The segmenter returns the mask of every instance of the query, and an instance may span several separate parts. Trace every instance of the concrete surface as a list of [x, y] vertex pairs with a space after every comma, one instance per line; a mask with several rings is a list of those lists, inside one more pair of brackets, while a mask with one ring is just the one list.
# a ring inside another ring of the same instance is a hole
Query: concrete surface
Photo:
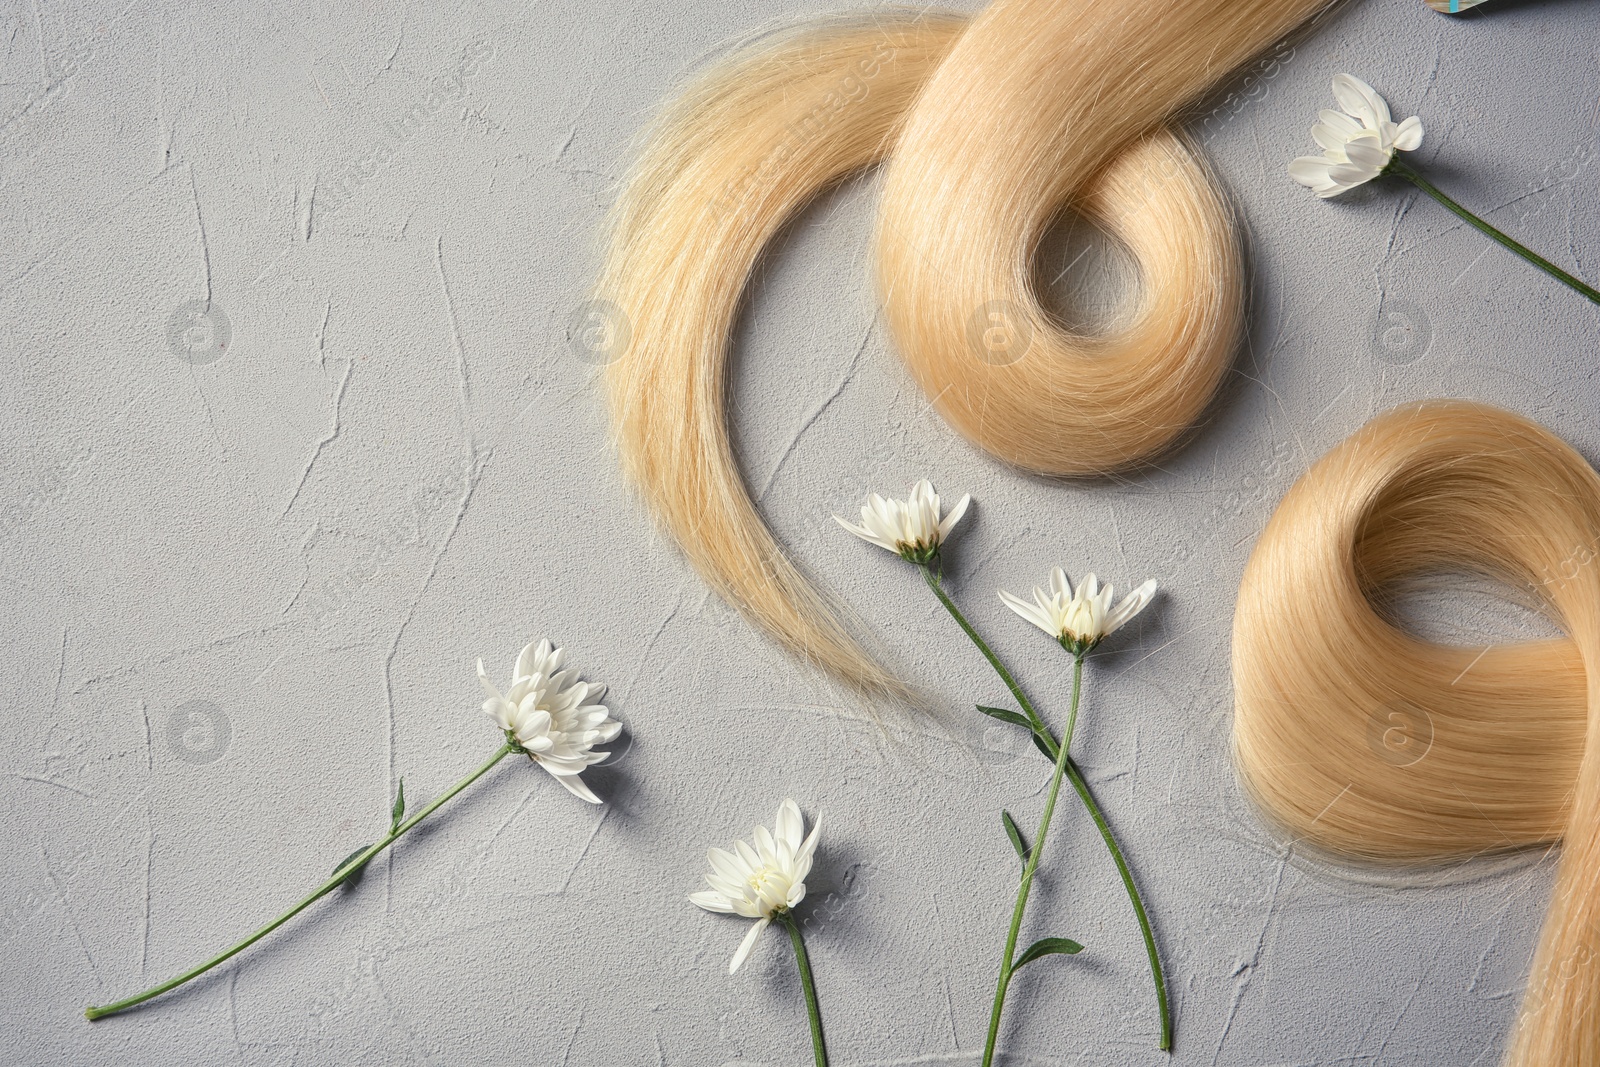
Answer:
[[[8, 1064], [807, 1064], [802, 1006], [783, 943], [770, 935], [745, 973], [725, 974], [745, 925], [691, 908], [706, 846], [746, 834], [788, 794], [827, 818], [809, 934], [837, 1065], [975, 1063], [1015, 870], [996, 809], [1035, 818], [1047, 776], [1037, 756], [965, 709], [1004, 694], [909, 571], [833, 527], [871, 488], [900, 493], [919, 475], [978, 501], [950, 562], [957, 594], [1054, 715], [1064, 711], [1066, 659], [998, 604], [995, 588], [1029, 589], [1056, 563], [1126, 584], [1154, 575], [1168, 592], [1093, 665], [1079, 751], [1144, 885], [1171, 971], [1179, 1045], [1170, 1059], [1154, 1051], [1154, 1007], [1132, 917], [1085, 817], [1065, 808], [1029, 932], [1077, 937], [1089, 950], [1024, 972], [1005, 1039], [1015, 1065], [1493, 1065], [1516, 1006], [1554, 867], [1537, 855], [1404, 879], [1347, 871], [1302, 857], [1253, 815], [1231, 775], [1227, 638], [1236, 582], [1257, 530], [1305, 464], [1388, 404], [1437, 394], [1484, 398], [1537, 418], [1600, 458], [1599, 311], [1398, 187], [1320, 203], [1284, 176], [1340, 70], [1362, 75], [1429, 130], [1419, 161], [1463, 200], [1591, 279], [1600, 275], [1600, 8], [1584, 0], [1499, 0], [1454, 21], [1413, 0], [1360, 0], [1214, 95], [1192, 121], [1247, 222], [1254, 268], [1251, 342], [1209, 426], [1161, 467], [1111, 483], [1060, 485], [1002, 470], [931, 416], [874, 323], [867, 250], [874, 179], [864, 178], [806, 213], [760, 279], [741, 338], [733, 411], [747, 476], [795, 557], [850, 600], [901, 667], [945, 700], [948, 731], [897, 723], [885, 732], [709, 597], [619, 484], [590, 364], [575, 357], [565, 333], [595, 267], [591, 239], [645, 115], [722, 41], [796, 12], [783, 3], [231, 3], [13, 1], [0, 16], [0, 589], [4, 589], [0, 1062]], [[526, 639], [561, 642], [632, 730], [617, 769], [592, 776], [608, 807], [583, 806], [532, 766], [506, 764], [376, 865], [360, 888], [150, 1009], [89, 1026], [79, 1012], [172, 975], [255, 929], [379, 831], [399, 777], [419, 806], [495, 746], [472, 671], [481, 655], [502, 675]], [[1543, 632], [1543, 622], [1470, 588], [1416, 599], [1415, 619], [1469, 641]]]

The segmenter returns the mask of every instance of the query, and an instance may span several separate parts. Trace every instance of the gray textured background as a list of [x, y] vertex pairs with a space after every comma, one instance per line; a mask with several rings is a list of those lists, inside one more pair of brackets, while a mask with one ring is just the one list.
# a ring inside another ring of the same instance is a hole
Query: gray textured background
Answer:
[[[1305, 464], [1388, 404], [1433, 394], [1479, 397], [1536, 417], [1598, 457], [1597, 310], [1398, 187], [1322, 204], [1284, 177], [1338, 71], [1362, 75], [1429, 130], [1420, 158], [1439, 182], [1557, 260], [1600, 276], [1600, 8], [1590, 0], [1503, 0], [1455, 21], [1410, 0], [1357, 1], [1205, 103], [1193, 123], [1246, 219], [1254, 267], [1251, 342], [1208, 427], [1160, 467], [1114, 483], [1061, 485], [1007, 471], [955, 438], [908, 381], [874, 319], [867, 247], [874, 179], [848, 186], [804, 215], [758, 281], [738, 357], [733, 415], [747, 476], [795, 557], [851, 601], [897, 663], [945, 701], [948, 729], [904, 724], [881, 736], [852, 705], [712, 600], [619, 484], [594, 379], [564, 335], [595, 266], [591, 241], [639, 125], [672, 85], [728, 38], [795, 13], [783, 2], [287, 3], [12, 1], [0, 17], [0, 587], [4, 592], [0, 1061], [10, 1064], [805, 1064], [802, 1006], [782, 941], [770, 934], [745, 973], [725, 974], [745, 925], [691, 908], [705, 847], [746, 833], [788, 794], [828, 819], [811, 905], [811, 943], [837, 1064], [974, 1063], [1016, 870], [995, 811], [1035, 818], [1047, 773], [1038, 757], [963, 708], [1003, 692], [908, 570], [831, 525], [872, 488], [899, 493], [918, 475], [978, 500], [951, 560], [954, 589], [1054, 715], [1063, 710], [1066, 658], [997, 603], [994, 588], [1031, 588], [1056, 562], [1127, 584], [1155, 575], [1168, 592], [1094, 664], [1079, 750], [1146, 889], [1171, 971], [1179, 1047], [1170, 1061], [1153, 1050], [1154, 1010], [1135, 927], [1107, 859], [1076, 805], [1065, 806], [1029, 931], [1076, 936], [1089, 951], [1024, 972], [1006, 1040], [1018, 1064], [1493, 1064], [1519, 997], [1554, 864], [1537, 856], [1395, 883], [1308, 862], [1252, 815], [1229, 768], [1228, 632], [1236, 582], [1256, 532]], [[481, 654], [501, 676], [524, 640], [540, 635], [563, 643], [634, 731], [617, 769], [592, 776], [608, 807], [581, 805], [535, 768], [509, 763], [378, 862], [362, 887], [151, 1009], [89, 1027], [78, 1013], [172, 975], [264, 922], [377, 832], [398, 776], [425, 802], [495, 747], [471, 667]], [[1418, 600], [1414, 616], [1462, 640], [1541, 631], [1483, 590]], [[191, 302], [210, 300], [230, 322], [226, 349], [184, 332]], [[1066, 240], [1051, 247], [1046, 274], [1093, 275]], [[390, 124], [424, 103], [428, 118], [403, 136]]]

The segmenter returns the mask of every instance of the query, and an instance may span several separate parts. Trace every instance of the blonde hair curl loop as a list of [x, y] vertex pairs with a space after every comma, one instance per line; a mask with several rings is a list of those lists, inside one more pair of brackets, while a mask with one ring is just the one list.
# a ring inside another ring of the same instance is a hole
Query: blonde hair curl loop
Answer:
[[[1322, 6], [1326, 0], [1244, 0], [1188, 5], [1156, 0], [999, 0], [970, 22], [950, 15], [902, 15], [829, 22], [772, 37], [737, 53], [695, 81], [657, 123], [612, 215], [611, 235], [597, 292], [632, 338], [605, 371], [619, 455], [650, 509], [709, 585], [782, 644], [861, 690], [903, 697], [904, 689], [852, 636], [834, 607], [789, 560], [764, 524], [739, 475], [724, 412], [729, 342], [746, 282], [762, 251], [794, 212], [835, 181], [889, 157], [877, 238], [881, 295], [896, 346], [938, 411], [970, 440], [1008, 462], [1043, 473], [1077, 475], [1126, 468], [1167, 449], [1200, 416], [1226, 370], [1240, 334], [1243, 285], [1240, 254], [1226, 207], [1196, 155], [1162, 122]], [[1081, 210], [1129, 248], [1143, 276], [1138, 311], [1120, 333], [1089, 338], [1064, 331], [1039, 303], [1030, 274], [1034, 251], [1051, 218], [1068, 206]]]
[[[1600, 477], [1580, 455], [1545, 429], [1510, 413], [1460, 400], [1405, 405], [1375, 419], [1313, 466], [1286, 495], [1253, 551], [1242, 579], [1233, 632], [1235, 754], [1242, 781], [1262, 809], [1297, 837], [1332, 853], [1381, 864], [1438, 862], [1561, 840], [1560, 871], [1506, 1064], [1518, 1067], [1600, 1065], [1600, 565]], [[1442, 569], [1471, 570], [1536, 592], [1567, 637], [1480, 648], [1434, 644], [1405, 633], [1374, 606], [1373, 598], [1401, 577]]]

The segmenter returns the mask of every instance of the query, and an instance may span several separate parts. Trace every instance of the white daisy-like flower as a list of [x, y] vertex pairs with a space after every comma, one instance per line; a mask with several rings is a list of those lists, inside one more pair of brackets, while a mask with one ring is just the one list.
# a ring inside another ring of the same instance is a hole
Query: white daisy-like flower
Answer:
[[1016, 613], [1061, 643], [1067, 651], [1079, 654], [1089, 651], [1107, 636], [1127, 623], [1149, 604], [1158, 588], [1156, 580], [1147, 580], [1113, 608], [1114, 587], [1110, 583], [1101, 588], [1094, 573], [1089, 573], [1074, 591], [1062, 567], [1055, 567], [1050, 574], [1050, 592], [1035, 587], [1033, 604], [1002, 590], [998, 593], [1001, 600]]
[[1385, 101], [1370, 85], [1346, 73], [1333, 78], [1333, 92], [1343, 111], [1321, 110], [1319, 124], [1313, 127], [1312, 136], [1324, 150], [1324, 155], [1299, 157], [1288, 165], [1288, 175], [1323, 198], [1333, 197], [1376, 178], [1388, 168], [1396, 151], [1412, 151], [1421, 146], [1424, 131], [1420, 120], [1416, 115], [1396, 124]]
[[578, 777], [583, 770], [607, 759], [611, 753], [593, 751], [594, 746], [611, 742], [620, 734], [621, 723], [610, 718], [608, 708], [596, 702], [604, 693], [605, 686], [579, 681], [577, 670], [561, 670], [564, 654], [546, 640], [524, 646], [515, 664], [512, 686], [503, 694], [489, 681], [481, 658], [478, 662], [478, 676], [488, 696], [482, 708], [517, 745], [575, 795], [593, 804], [602, 802]]
[[965, 495], [941, 521], [940, 499], [927, 479], [922, 479], [913, 486], [907, 500], [887, 499], [874, 493], [861, 510], [862, 522], [858, 526], [834, 515], [835, 520], [845, 529], [856, 536], [894, 553], [911, 562], [924, 564], [933, 559], [970, 504], [970, 495]]
[[757, 919], [728, 965], [731, 975], [744, 963], [764, 928], [802, 901], [806, 892], [804, 881], [810, 871], [820, 831], [820, 818], [804, 839], [804, 820], [794, 800], [785, 798], [778, 810], [773, 832], [762, 826], [754, 827], [754, 847], [742, 840], [736, 843], [732, 852], [714, 847], [707, 852], [711, 870], [705, 879], [712, 889], [691, 894], [689, 900], [703, 910]]

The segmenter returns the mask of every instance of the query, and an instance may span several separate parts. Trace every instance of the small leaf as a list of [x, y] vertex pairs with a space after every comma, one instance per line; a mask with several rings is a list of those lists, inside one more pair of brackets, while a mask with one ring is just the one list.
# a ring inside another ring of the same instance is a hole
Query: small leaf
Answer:
[[1031, 731], [1032, 725], [1029, 720], [1019, 713], [1006, 709], [976, 705], [977, 711], [994, 718], [1020, 726]]
[[1028, 857], [1028, 850], [1025, 845], [1020, 831], [1013, 818], [1008, 811], [1002, 810], [1001, 816], [1005, 831], [1020, 859], [1026, 864]]
[[1083, 950], [1083, 945], [1069, 939], [1052, 937], [1039, 940], [1027, 948], [1014, 962], [1011, 969], [1013, 973], [1034, 960], [1050, 954], [1075, 954]]
[[[353, 870], [340, 882], [345, 889], [354, 888], [361, 880], [367, 865], [364, 863]], [[356, 849], [335, 866], [333, 873], [336, 874], [349, 865], [369, 849], [372, 845], [367, 845]]]
[[402, 822], [405, 810], [404, 786], [402, 777], [399, 782], [397, 793], [391, 812], [391, 823], [390, 832], [392, 835]]
[[1057, 758], [1059, 750], [1056, 742], [1043, 733], [1035, 731], [1031, 733], [1033, 742], [1038, 750], [1053, 764]]

